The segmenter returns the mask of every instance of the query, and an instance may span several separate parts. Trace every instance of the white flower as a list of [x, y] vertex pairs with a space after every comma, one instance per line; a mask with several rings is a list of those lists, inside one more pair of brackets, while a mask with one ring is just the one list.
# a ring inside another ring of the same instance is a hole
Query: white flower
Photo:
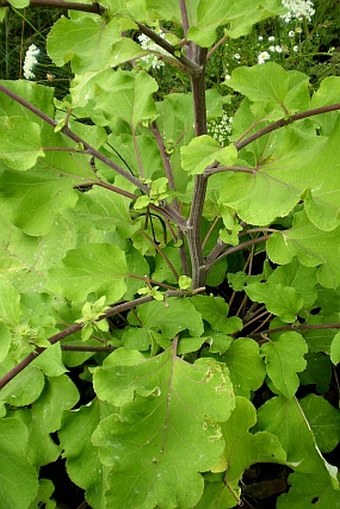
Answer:
[[240, 60], [241, 58], [240, 54], [239, 53], [235, 53], [233, 56], [234, 59], [236, 60]]
[[299, 50], [299, 48], [296, 44], [294, 47], [293, 45], [293, 50], [294, 52], [298, 52]]
[[229, 74], [225, 74], [224, 79], [226, 81], [230, 80], [231, 79], [231, 75]]
[[[147, 36], [144, 34], [138, 35], [138, 41], [140, 42], [142, 49], [148, 51], [157, 52], [163, 54], [169, 54], [163, 48], [159, 46]], [[161, 67], [165, 65], [163, 61], [159, 59], [157, 55], [153, 54], [149, 54], [144, 56], [139, 59], [144, 62], [149, 66], [155, 69], [159, 69]], [[165, 35], [161, 30], [158, 35], [165, 39]]]
[[263, 36], [259, 36], [258, 39], [258, 41], [261, 41], [259, 42], [263, 41]]
[[35, 78], [35, 74], [33, 73], [33, 69], [34, 67], [38, 62], [37, 56], [39, 55], [40, 51], [38, 47], [34, 44], [31, 44], [26, 52], [23, 67], [23, 72], [25, 79], [29, 80]]
[[274, 46], [270, 45], [272, 46], [268, 46], [270, 47], [268, 48], [270, 52], [274, 53], [276, 51]]
[[269, 42], [273, 42], [275, 39], [275, 37], [273, 36], [269, 36], [268, 39]]
[[232, 128], [233, 117], [228, 117], [227, 113], [223, 112], [222, 116], [219, 122], [217, 120], [213, 120], [208, 123], [208, 133], [219, 143], [223, 146], [228, 142], [230, 134], [231, 134]]
[[314, 5], [312, 0], [282, 0], [282, 5], [286, 8], [287, 12], [281, 16], [287, 24], [294, 19], [296, 19], [300, 21], [304, 19], [304, 18], [310, 21], [315, 12]]
[[267, 51], [263, 51], [258, 55], [257, 60], [258, 58], [258, 64], [263, 64], [268, 60], [270, 59], [270, 55]]
[[283, 50], [281, 46], [280, 45], [276, 45], [275, 47], [275, 51], [278, 53], [282, 53]]
[[291, 29], [288, 33], [289, 38], [294, 38], [295, 36], [295, 32], [292, 30]]

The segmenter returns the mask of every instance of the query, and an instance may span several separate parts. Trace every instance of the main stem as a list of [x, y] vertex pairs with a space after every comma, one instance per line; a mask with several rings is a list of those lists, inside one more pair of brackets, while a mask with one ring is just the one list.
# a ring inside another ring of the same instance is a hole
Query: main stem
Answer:
[[[206, 269], [204, 262], [202, 244], [200, 236], [200, 227], [207, 185], [207, 176], [198, 174], [195, 178], [192, 203], [190, 214], [188, 221], [188, 230], [187, 235], [192, 267], [192, 285], [193, 289], [204, 286], [206, 274]], [[191, 75], [195, 122], [195, 131], [196, 137], [207, 133], [207, 129], [205, 92], [205, 63], [207, 50], [196, 45], [190, 42], [191, 47], [190, 52], [193, 59], [200, 67], [200, 72], [196, 75]]]

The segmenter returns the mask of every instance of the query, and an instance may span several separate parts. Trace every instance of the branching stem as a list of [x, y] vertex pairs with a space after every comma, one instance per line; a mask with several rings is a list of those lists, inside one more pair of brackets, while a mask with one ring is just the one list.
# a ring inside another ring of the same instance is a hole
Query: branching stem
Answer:
[[[13, 379], [41, 354], [47, 349], [38, 346], [34, 351], [29, 354], [0, 379], [0, 389], [9, 383]], [[130, 301], [115, 305], [111, 307], [96, 320], [98, 321], [105, 319], [134, 308], [142, 304], [149, 302], [153, 300], [153, 296], [144, 296]], [[80, 323], [76, 323], [57, 333], [49, 337], [48, 340], [52, 345], [80, 331], [84, 325], [84, 321]], [[166, 298], [175, 297], [180, 297], [188, 294], [186, 292], [177, 290], [175, 291], [169, 291], [165, 292]], [[204, 289], [198, 288], [195, 293], [202, 291]]]
[[340, 103], [334, 103], [336, 104], [327, 105], [317, 108], [297, 113], [288, 117], [284, 117], [264, 127], [258, 131], [246, 138], [242, 140], [235, 143], [235, 147], [239, 150], [243, 148], [248, 145], [254, 141], [271, 132], [299, 120], [325, 113], [338, 110], [340, 109]]

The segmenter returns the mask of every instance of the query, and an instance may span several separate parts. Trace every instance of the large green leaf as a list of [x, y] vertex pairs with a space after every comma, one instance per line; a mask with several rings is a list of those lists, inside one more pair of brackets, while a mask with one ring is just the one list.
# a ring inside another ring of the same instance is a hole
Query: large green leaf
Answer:
[[277, 116], [283, 116], [294, 113], [302, 109], [307, 109], [309, 104], [308, 77], [303, 73], [296, 71], [286, 71], [279, 65], [269, 61], [266, 65], [257, 65], [250, 67], [237, 67], [232, 74], [232, 78], [228, 80], [227, 85], [241, 93], [247, 97], [253, 102], [261, 102], [265, 104], [267, 110], [271, 112], [271, 118], [273, 119]]
[[124, 252], [119, 248], [114, 245], [106, 243], [98, 244], [93, 243], [83, 246], [78, 249], [70, 250], [62, 261], [62, 266], [50, 270], [48, 286], [51, 290], [62, 294], [72, 300], [79, 302], [84, 301], [89, 293], [93, 292], [97, 292], [98, 296], [106, 295], [108, 302], [116, 302], [123, 296], [126, 290], [126, 285], [123, 278], [128, 275], [128, 270]]
[[304, 212], [295, 214], [292, 228], [279, 233], [274, 233], [267, 243], [267, 251], [271, 260], [280, 264], [287, 264], [297, 255], [300, 262], [307, 267], [319, 267], [317, 274], [317, 278], [320, 284], [328, 288], [337, 288], [340, 283], [340, 270], [338, 261], [340, 253], [340, 226], [329, 232], [325, 232], [320, 230], [310, 222]]
[[201, 313], [204, 320], [209, 323], [212, 330], [226, 334], [230, 334], [242, 330], [243, 326], [242, 320], [237, 316], [229, 317], [228, 316], [229, 307], [223, 298], [210, 295], [196, 295], [191, 300], [197, 310]]
[[251, 393], [259, 388], [263, 383], [265, 376], [265, 365], [259, 354], [259, 346], [253, 339], [241, 338], [234, 341], [223, 356], [223, 359], [227, 366], [230, 372], [230, 377], [233, 383], [235, 393], [240, 396], [250, 397]]
[[340, 492], [339, 488], [334, 486], [330, 480], [328, 475], [324, 472], [316, 474], [304, 474], [299, 472], [295, 472], [289, 476], [289, 483], [291, 487], [288, 493], [280, 496], [278, 500], [277, 509], [309, 509], [312, 507], [316, 507], [319, 509], [327, 509], [340, 507], [339, 501], [340, 499]]
[[96, 85], [102, 89], [102, 94], [97, 90], [96, 99], [96, 109], [101, 110], [108, 119], [119, 117], [123, 120], [125, 120], [134, 130], [141, 121], [150, 121], [156, 119], [156, 112], [155, 105], [152, 99], [152, 94], [157, 91], [158, 87], [156, 81], [145, 72], [140, 72], [136, 74], [124, 71], [118, 71], [106, 77], [105, 81], [100, 82]]
[[337, 365], [340, 361], [340, 332], [338, 332], [335, 336], [332, 342], [330, 354], [332, 362]]
[[15, 413], [15, 417], [24, 424], [28, 432], [28, 442], [29, 446], [27, 447], [26, 456], [27, 460], [38, 470], [42, 466], [56, 461], [60, 454], [60, 447], [52, 440], [48, 431], [45, 427], [43, 421], [35, 419], [30, 408], [20, 408]]
[[222, 148], [217, 141], [210, 136], [206, 135], [203, 135], [192, 139], [188, 146], [181, 147], [182, 163], [182, 167], [192, 175], [201, 174], [208, 166], [214, 162], [219, 162], [225, 165], [233, 165], [237, 157], [237, 151], [233, 145]]
[[282, 285], [285, 287], [290, 287], [295, 289], [298, 295], [300, 295], [303, 299], [304, 308], [311, 308], [317, 298], [316, 279], [316, 269], [302, 265], [297, 258], [293, 258], [292, 262], [286, 265], [278, 267], [269, 275], [268, 280], [272, 283]]
[[298, 294], [294, 288], [282, 285], [283, 284], [276, 284], [269, 280], [263, 283], [258, 282], [252, 283], [246, 286], [245, 291], [252, 301], [257, 302], [264, 303], [270, 312], [280, 317], [282, 321], [290, 323], [295, 321], [297, 313], [300, 311], [303, 305], [303, 298]]
[[32, 418], [41, 423], [42, 427], [49, 433], [57, 431], [60, 427], [63, 414], [64, 411], [69, 410], [76, 404], [79, 398], [78, 390], [69, 377], [65, 375], [59, 375], [47, 379], [44, 389], [40, 396], [34, 403], [32, 406]]
[[68, 412], [65, 416], [62, 427], [59, 433], [60, 440], [67, 462], [67, 471], [72, 481], [82, 488], [86, 490], [86, 499], [91, 506], [97, 509], [110, 509], [105, 502], [105, 493], [107, 488], [106, 477], [109, 469], [101, 463], [99, 458], [98, 449], [92, 444], [91, 439], [93, 433], [102, 419], [109, 415], [112, 410], [109, 406], [97, 400], [94, 400], [87, 405], [72, 411]]
[[38, 124], [32, 122], [26, 118], [21, 116], [13, 116], [11, 117], [0, 117], [0, 138], [1, 150], [0, 157], [8, 167], [18, 170], [26, 170], [34, 166], [38, 158], [44, 156], [40, 136], [40, 129]]
[[189, 3], [189, 12], [191, 12], [191, 22], [188, 34], [189, 39], [204, 47], [208, 47], [213, 44], [216, 37], [216, 29], [220, 26], [230, 23], [228, 32], [231, 37], [239, 37], [248, 33], [253, 25], [261, 20], [283, 11], [279, 1], [275, 0], [264, 0], [260, 1], [244, 0], [230, 0], [227, 2], [222, 2], [218, 0], [196, 0]]
[[1, 389], [0, 400], [5, 402], [13, 406], [19, 407], [29, 405], [38, 399], [43, 390], [45, 382], [45, 379], [43, 374], [39, 368], [31, 365], [27, 367], [11, 380], [6, 386]]
[[267, 373], [277, 390], [287, 398], [291, 398], [295, 393], [299, 385], [299, 379], [296, 373], [303, 371], [307, 364], [304, 356], [308, 351], [308, 347], [302, 336], [296, 332], [292, 331], [280, 335], [278, 339], [264, 344], [261, 348], [261, 352], [265, 359]]
[[108, 23], [104, 22], [100, 16], [89, 15], [84, 14], [76, 16], [72, 19], [61, 16], [54, 25], [47, 38], [47, 49], [49, 55], [56, 65], [61, 66], [71, 61], [73, 70], [76, 73], [87, 72], [109, 67], [113, 58], [112, 49], [113, 44], [120, 39], [120, 32], [115, 19]]
[[192, 303], [188, 299], [172, 298], [164, 302], [159, 302], [155, 301], [139, 306], [137, 312], [143, 327], [157, 331], [160, 330], [166, 337], [170, 339], [174, 338], [177, 333], [184, 330], [189, 330], [192, 336], [201, 336], [203, 332], [203, 323], [201, 314], [197, 311]]
[[332, 405], [324, 398], [315, 394], [310, 394], [300, 401], [301, 407], [308, 421], [315, 436], [316, 441], [321, 451], [326, 453], [332, 451], [337, 446], [340, 441], [340, 411]]
[[26, 428], [23, 423], [14, 418], [6, 418], [0, 420], [0, 450], [1, 472], [0, 495], [0, 506], [4, 508], [10, 507], [18, 509], [27, 509], [36, 496], [38, 489], [38, 484], [37, 475], [32, 466], [26, 458], [26, 453], [28, 442], [28, 433]]
[[53, 225], [55, 218], [59, 212], [75, 205], [77, 201], [77, 193], [72, 187], [72, 182], [62, 179], [56, 174], [44, 172], [29, 172], [21, 173], [9, 170], [0, 174], [0, 209], [5, 217], [9, 219], [13, 224], [29, 235], [37, 236], [44, 235], [50, 231]]
[[92, 98], [92, 105], [95, 110], [106, 118], [108, 123], [114, 122], [119, 118], [128, 123], [134, 130], [140, 122], [151, 121], [156, 118], [156, 110], [152, 95], [158, 88], [156, 81], [144, 71], [138, 73], [119, 70], [114, 72], [110, 69], [99, 73], [89, 73], [83, 78], [76, 80], [72, 89], [73, 103], [77, 106], [85, 106], [88, 101]]
[[20, 295], [10, 283], [4, 277], [0, 277], [0, 319], [6, 323], [13, 326], [19, 322], [21, 314], [20, 301]]
[[275, 397], [266, 402], [258, 411], [258, 420], [257, 429], [267, 431], [277, 436], [287, 454], [287, 461], [297, 472], [323, 475], [328, 474], [330, 480], [334, 481], [335, 471], [323, 458], [316, 444], [315, 439], [308, 422], [296, 398], [289, 399], [282, 397]]
[[[111, 468], [107, 498], [109, 507], [151, 509], [157, 506], [192, 508], [202, 495], [203, 480], [199, 473], [214, 467], [223, 451], [224, 443], [218, 423], [227, 420], [234, 406], [234, 396], [228, 373], [222, 365], [211, 359], [200, 359], [191, 365], [176, 357], [173, 347], [158, 356], [147, 360], [138, 352], [118, 350], [109, 356], [102, 367], [95, 370], [94, 383], [97, 395], [115, 405], [123, 405], [119, 412], [101, 421], [93, 437], [94, 444], [100, 447], [100, 452], [103, 463]], [[189, 435], [190, 441], [183, 439], [183, 429]], [[126, 390], [123, 395], [120, 390], [123, 386]]]
[[340, 186], [339, 167], [339, 150], [340, 116], [328, 139], [301, 131], [291, 126], [285, 128], [284, 133], [275, 133], [270, 138], [270, 145], [261, 156], [265, 163], [258, 161], [259, 166], [254, 174], [240, 173], [226, 177], [225, 186], [221, 192], [220, 202], [236, 209], [242, 218], [249, 223], [263, 225], [273, 221], [277, 216], [281, 217], [287, 215], [303, 196], [305, 203], [305, 210], [311, 222], [318, 228], [326, 232], [334, 230], [339, 223], [339, 190]]
[[259, 432], [254, 434], [248, 431], [256, 424], [256, 412], [255, 408], [250, 401], [243, 397], [236, 397], [236, 406], [227, 422], [224, 422], [221, 427], [226, 443], [224, 455], [227, 467], [227, 475], [228, 483], [236, 486], [246, 468], [255, 463], [284, 463], [286, 459], [285, 451], [276, 436], [267, 432]]

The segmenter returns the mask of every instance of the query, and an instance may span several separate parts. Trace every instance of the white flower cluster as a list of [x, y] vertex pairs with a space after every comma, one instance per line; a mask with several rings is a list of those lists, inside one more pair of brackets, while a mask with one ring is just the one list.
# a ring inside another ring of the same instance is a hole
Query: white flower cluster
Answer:
[[229, 117], [225, 111], [220, 120], [213, 120], [209, 121], [208, 126], [208, 134], [212, 136], [218, 143], [223, 146], [227, 143], [232, 130], [233, 117]]
[[282, 4], [287, 10], [286, 14], [281, 15], [281, 19], [282, 17], [286, 23], [289, 23], [291, 20], [296, 19], [300, 21], [304, 19], [304, 18], [310, 21], [315, 12], [314, 5], [312, 0], [282, 0]]
[[[169, 54], [163, 48], [159, 46], [147, 36], [144, 34], [138, 35], [138, 40], [144, 50], [149, 51], [153, 51], [164, 54]], [[144, 56], [139, 59], [146, 63], [148, 67], [155, 69], [159, 69], [161, 67], [165, 65], [163, 61], [159, 59], [157, 55], [153, 54], [149, 54]], [[164, 33], [161, 30], [158, 35], [165, 39]]]
[[35, 74], [33, 73], [33, 69], [34, 67], [38, 62], [37, 56], [39, 55], [40, 51], [38, 47], [34, 44], [31, 44], [26, 52], [26, 53], [23, 66], [23, 72], [25, 79], [30, 80], [35, 78]]
[[267, 51], [263, 51], [259, 53], [257, 58], [258, 62], [259, 65], [263, 64], [268, 60], [270, 59], [270, 55]]

